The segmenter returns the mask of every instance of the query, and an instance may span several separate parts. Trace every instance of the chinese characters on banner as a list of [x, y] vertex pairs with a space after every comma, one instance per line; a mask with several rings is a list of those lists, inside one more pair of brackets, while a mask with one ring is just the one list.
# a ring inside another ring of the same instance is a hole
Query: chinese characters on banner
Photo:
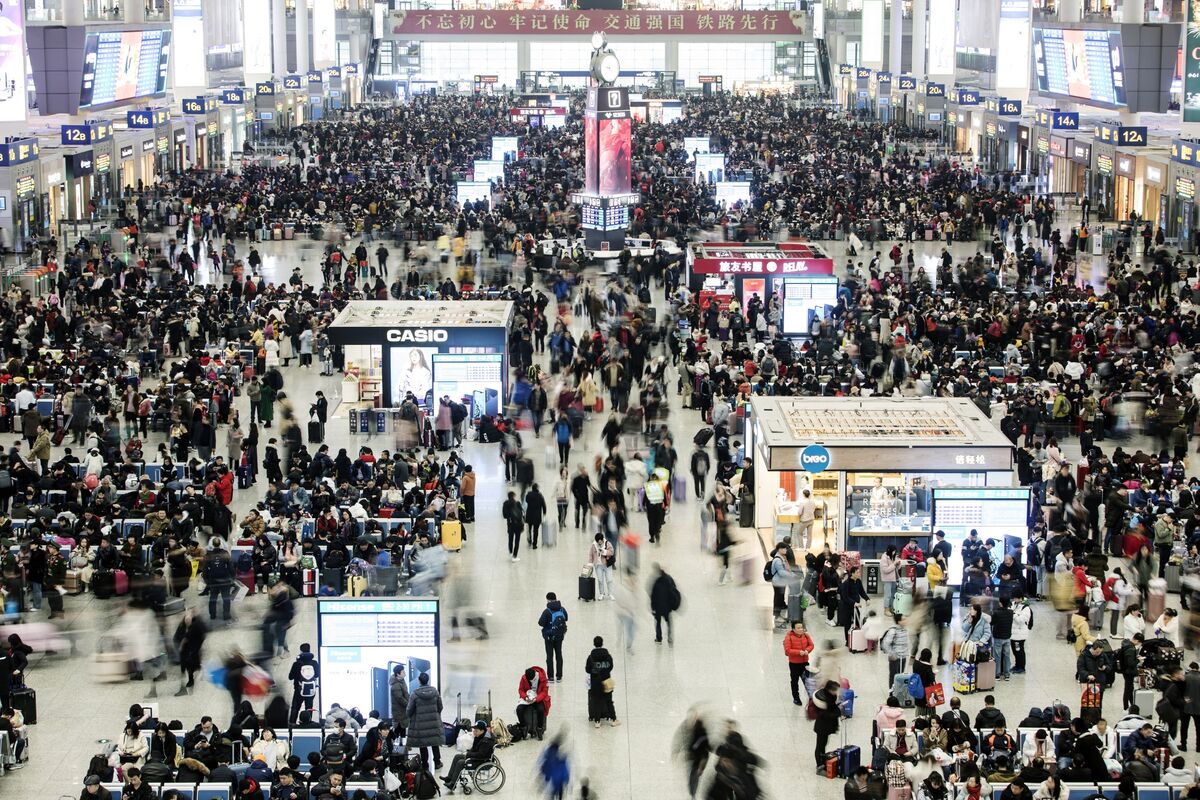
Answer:
[[598, 31], [622, 35], [726, 35], [744, 37], [759, 36], [773, 38], [800, 36], [804, 33], [805, 14], [793, 11], [740, 11], [718, 12], [694, 11], [592, 11], [393, 11], [388, 19], [394, 35], [560, 35], [585, 36]]

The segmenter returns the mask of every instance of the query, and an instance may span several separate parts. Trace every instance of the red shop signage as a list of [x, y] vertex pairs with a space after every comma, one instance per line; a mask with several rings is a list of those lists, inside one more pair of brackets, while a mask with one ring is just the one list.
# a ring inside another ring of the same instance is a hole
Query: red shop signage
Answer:
[[789, 257], [786, 253], [771, 254], [753, 258], [696, 258], [693, 262], [691, 269], [692, 274], [748, 274], [752, 275], [787, 274], [832, 275], [834, 270], [833, 259], [817, 258], [809, 259]]

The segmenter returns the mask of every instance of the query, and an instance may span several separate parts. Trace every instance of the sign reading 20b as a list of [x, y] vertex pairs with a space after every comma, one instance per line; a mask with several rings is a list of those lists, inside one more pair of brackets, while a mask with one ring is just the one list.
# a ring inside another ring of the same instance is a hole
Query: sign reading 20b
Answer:
[[830, 465], [830, 453], [824, 446], [817, 444], [812, 444], [805, 448], [800, 455], [800, 466], [806, 471], [813, 473], [820, 473], [827, 469]]

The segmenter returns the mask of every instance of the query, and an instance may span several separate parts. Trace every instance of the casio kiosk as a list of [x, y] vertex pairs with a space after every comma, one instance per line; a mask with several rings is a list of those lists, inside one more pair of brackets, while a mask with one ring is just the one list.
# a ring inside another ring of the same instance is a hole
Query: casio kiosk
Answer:
[[510, 301], [486, 300], [448, 301], [351, 301], [334, 319], [327, 331], [332, 345], [344, 348], [344, 372], [341, 401], [349, 405], [356, 432], [383, 432], [387, 428], [382, 415], [366, 413], [372, 409], [397, 409], [410, 391], [426, 414], [436, 414], [441, 397], [448, 396], [470, 408], [471, 418], [500, 414], [507, 392], [508, 330], [514, 311]]

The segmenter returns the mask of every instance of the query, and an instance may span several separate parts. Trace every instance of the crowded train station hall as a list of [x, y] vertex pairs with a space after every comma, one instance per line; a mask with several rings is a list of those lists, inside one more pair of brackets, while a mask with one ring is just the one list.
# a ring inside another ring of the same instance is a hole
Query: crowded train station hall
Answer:
[[1188, 0], [150, 0], [14, 0], [0, 10], [0, 798], [93, 800], [399, 800], [470, 794], [561, 799], [1200, 800], [1200, 540], [1200, 3]]

